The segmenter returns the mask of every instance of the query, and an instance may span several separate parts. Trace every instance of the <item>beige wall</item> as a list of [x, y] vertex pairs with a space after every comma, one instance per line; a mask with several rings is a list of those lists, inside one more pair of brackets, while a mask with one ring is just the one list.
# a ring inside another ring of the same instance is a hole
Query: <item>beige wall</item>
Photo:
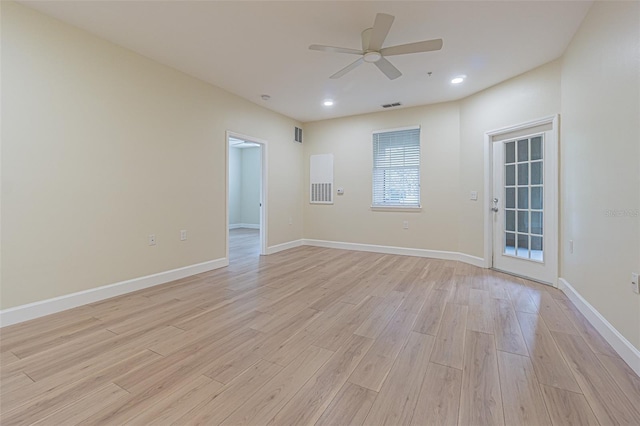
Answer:
[[240, 222], [244, 224], [260, 225], [260, 194], [261, 168], [260, 147], [255, 148], [246, 148], [242, 149], [242, 184], [241, 207]]
[[[640, 272], [640, 218], [637, 214], [640, 204], [640, 2], [596, 2], [565, 53], [562, 70], [561, 178], [562, 182], [561, 275], [621, 333], [636, 347], [640, 349], [640, 296], [632, 293], [630, 284], [631, 272]], [[607, 210], [621, 211], [621, 216], [607, 216]], [[574, 254], [569, 253], [569, 240], [574, 240]]]
[[[460, 101], [309, 123], [305, 124], [305, 144], [292, 143], [291, 128], [299, 123], [19, 5], [2, 2], [2, 212], [1, 308], [6, 308], [224, 256], [225, 130], [268, 140], [269, 180], [268, 184], [269, 246], [304, 238], [460, 252], [476, 256], [483, 256], [483, 136], [486, 131], [561, 112], [561, 274], [635, 346], [640, 348], [640, 298], [629, 290], [630, 272], [640, 270], [640, 219], [632, 213], [640, 208], [640, 161], [639, 3], [596, 2], [562, 58]], [[413, 125], [422, 126], [422, 212], [371, 212], [371, 131]], [[333, 152], [335, 160], [335, 185], [346, 190], [331, 206], [308, 204], [309, 155]], [[159, 245], [149, 248], [146, 235], [155, 232]], [[180, 243], [178, 230], [187, 228], [190, 240]], [[608, 217], [606, 210], [632, 212], [626, 216]], [[471, 190], [479, 191], [479, 202], [469, 201]], [[568, 240], [575, 240], [575, 253], [568, 253]], [[409, 230], [402, 230], [402, 221], [409, 220]]]
[[[305, 156], [305, 238], [459, 252], [483, 258], [484, 132], [559, 113], [560, 109], [560, 61], [555, 61], [460, 101], [322, 121], [306, 124]], [[412, 125], [422, 125], [422, 213], [371, 212], [372, 130], [402, 127]], [[308, 200], [308, 164], [310, 154], [334, 153], [335, 159], [335, 187], [345, 187], [345, 196], [335, 196], [335, 205], [309, 205]], [[479, 201], [470, 201], [470, 191], [479, 191]], [[402, 220], [409, 220], [409, 231], [402, 229]]]
[[261, 172], [261, 152], [259, 147], [251, 148], [238, 148], [230, 147], [229, 152], [229, 225], [245, 224], [260, 225], [260, 194]]
[[[269, 141], [269, 246], [302, 238], [302, 194], [303, 166], [302, 147], [292, 141], [293, 127], [299, 123], [20, 5], [2, 1], [2, 239], [2, 261], [1, 308], [7, 308], [167, 270], [225, 257], [225, 137], [226, 129]], [[188, 229], [188, 241], [179, 242], [179, 229]], [[154, 232], [158, 245], [147, 246], [147, 236]]]
[[[457, 103], [445, 103], [433, 105], [322, 121], [305, 124], [304, 160], [305, 168], [305, 238], [356, 243], [450, 251], [456, 251], [458, 244], [458, 218], [457, 203], [459, 188], [459, 109]], [[372, 131], [410, 126], [421, 125], [421, 202], [423, 207], [421, 212], [401, 212], [371, 211], [372, 195]], [[334, 184], [336, 188], [344, 187], [344, 195], [335, 195], [333, 205], [312, 205], [308, 203], [309, 173], [309, 155], [327, 153], [334, 154]], [[404, 220], [409, 221], [409, 230], [402, 229]]]
[[242, 189], [242, 149], [230, 147], [229, 152], [229, 224], [237, 224], [241, 223], [241, 211]]
[[[631, 272], [640, 272], [640, 179], [640, 64], [640, 4], [636, 2], [596, 2], [562, 58], [457, 102], [308, 123], [305, 127], [305, 238], [451, 251], [482, 257], [484, 236], [483, 215], [484, 180], [483, 145], [485, 132], [561, 113], [560, 232], [561, 275], [619, 331], [636, 347], [640, 349], [640, 297], [632, 293], [629, 285]], [[423, 167], [422, 190], [423, 213], [371, 212], [371, 130], [416, 125], [422, 125]], [[345, 196], [336, 196], [334, 206], [309, 205], [308, 200], [308, 155], [332, 152], [335, 156], [335, 186], [345, 188]], [[479, 191], [479, 202], [469, 201], [469, 191]], [[410, 231], [401, 230], [402, 220], [410, 220]], [[576, 241], [574, 254], [568, 252], [568, 240]], [[622, 216], [607, 216], [607, 210], [622, 212]]]
[[[484, 228], [483, 218], [484, 207], [484, 134], [489, 131], [514, 125], [560, 113], [560, 61], [556, 60], [491, 88], [464, 99], [460, 103], [460, 186], [458, 194], [460, 239], [457, 249], [461, 252], [483, 258]], [[469, 193], [472, 189], [478, 191], [479, 198], [477, 202], [469, 201]]]

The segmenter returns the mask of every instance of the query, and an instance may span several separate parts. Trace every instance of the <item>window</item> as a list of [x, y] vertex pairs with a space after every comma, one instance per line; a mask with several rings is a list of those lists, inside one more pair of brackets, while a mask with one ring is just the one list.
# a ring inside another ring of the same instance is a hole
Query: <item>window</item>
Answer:
[[415, 208], [420, 207], [420, 127], [374, 132], [373, 137], [373, 207], [404, 207]]

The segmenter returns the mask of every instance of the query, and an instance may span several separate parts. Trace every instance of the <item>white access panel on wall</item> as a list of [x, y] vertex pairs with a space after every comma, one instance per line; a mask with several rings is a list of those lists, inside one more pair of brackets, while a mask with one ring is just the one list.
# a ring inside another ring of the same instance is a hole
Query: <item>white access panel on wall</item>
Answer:
[[310, 155], [310, 203], [315, 204], [333, 204], [333, 154]]

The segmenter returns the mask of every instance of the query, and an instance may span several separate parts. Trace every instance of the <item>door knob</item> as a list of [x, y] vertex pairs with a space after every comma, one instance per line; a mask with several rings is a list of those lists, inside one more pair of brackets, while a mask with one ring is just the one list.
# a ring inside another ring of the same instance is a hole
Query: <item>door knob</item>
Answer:
[[498, 207], [494, 207], [490, 209], [494, 212], [498, 212], [499, 211]]

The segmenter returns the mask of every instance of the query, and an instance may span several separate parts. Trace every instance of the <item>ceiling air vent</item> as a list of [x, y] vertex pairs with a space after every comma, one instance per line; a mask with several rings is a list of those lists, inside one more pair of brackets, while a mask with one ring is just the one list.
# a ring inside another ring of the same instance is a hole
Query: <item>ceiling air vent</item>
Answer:
[[400, 102], [397, 102], [393, 103], [386, 104], [380, 105], [384, 108], [390, 108], [394, 107], [401, 106], [401, 104]]
[[298, 127], [295, 127], [294, 136], [295, 143], [296, 142], [302, 143], [302, 129]]

